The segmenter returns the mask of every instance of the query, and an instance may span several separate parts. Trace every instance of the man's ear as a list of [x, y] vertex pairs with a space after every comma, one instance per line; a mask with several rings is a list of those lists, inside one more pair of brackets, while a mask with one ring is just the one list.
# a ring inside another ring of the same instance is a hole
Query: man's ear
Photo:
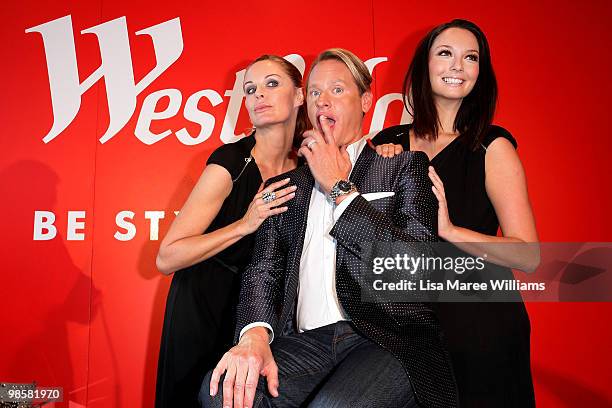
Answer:
[[361, 95], [361, 99], [362, 109], [363, 113], [365, 114], [369, 111], [372, 106], [373, 98], [372, 92], [368, 90]]
[[303, 88], [299, 87], [301, 88], [297, 88], [295, 103], [294, 107], [298, 107], [304, 104], [305, 102], [304, 97], [304, 93]]

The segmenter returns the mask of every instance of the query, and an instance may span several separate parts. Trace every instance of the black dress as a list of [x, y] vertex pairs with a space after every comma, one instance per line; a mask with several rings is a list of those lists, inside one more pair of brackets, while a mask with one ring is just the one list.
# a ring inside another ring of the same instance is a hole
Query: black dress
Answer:
[[[159, 358], [156, 389], [156, 407], [199, 407], [198, 396], [201, 383], [208, 370], [213, 368], [224, 353], [232, 346], [235, 323], [235, 310], [238, 300], [241, 273], [250, 260], [254, 243], [254, 233], [241, 239], [212, 258], [174, 273], [167, 299]], [[230, 172], [233, 182], [232, 190], [206, 232], [210, 232], [228, 225], [242, 218], [263, 180], [258, 168], [250, 153], [255, 143], [255, 137], [249, 136], [234, 143], [221, 146], [212, 153], [206, 164], [219, 164]]]
[[[521, 301], [509, 303], [437, 303], [436, 310], [447, 339], [459, 392], [461, 408], [497, 407], [527, 408], [535, 406], [530, 364], [530, 322], [524, 305]], [[490, 143], [498, 137], [505, 137], [516, 147], [516, 142], [509, 132], [499, 126], [491, 126], [481, 145], [475, 151], [459, 137], [455, 139], [433, 158], [431, 162], [444, 185], [450, 219], [454, 225], [473, 230], [486, 235], [496, 235], [499, 225], [495, 210], [485, 190], [485, 152]], [[372, 141], [377, 145], [387, 143], [401, 144], [405, 150], [410, 150], [409, 125], [400, 125], [383, 130]], [[495, 279], [512, 279], [512, 272], [506, 268], [496, 268], [496, 273], [506, 274]]]

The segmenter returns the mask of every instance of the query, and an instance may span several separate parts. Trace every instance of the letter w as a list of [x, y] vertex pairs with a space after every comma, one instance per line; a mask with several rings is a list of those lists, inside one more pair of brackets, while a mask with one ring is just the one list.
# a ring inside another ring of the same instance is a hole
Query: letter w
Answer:
[[146, 34], [152, 38], [156, 61], [156, 65], [139, 83], [135, 84], [126, 20], [124, 16], [81, 31], [81, 34], [96, 34], [100, 50], [101, 64], [84, 82], [80, 83], [79, 78], [71, 15], [63, 17], [25, 30], [26, 33], [37, 32], [42, 35], [46, 57], [54, 119], [51, 131], [42, 139], [46, 144], [63, 132], [75, 118], [80, 108], [82, 95], [95, 83], [104, 77], [110, 118], [109, 125], [99, 142], [104, 143], [113, 137], [125, 126], [132, 116], [136, 107], [136, 97], [180, 57], [183, 50], [183, 43], [180, 20], [176, 18], [136, 32], [136, 35]]

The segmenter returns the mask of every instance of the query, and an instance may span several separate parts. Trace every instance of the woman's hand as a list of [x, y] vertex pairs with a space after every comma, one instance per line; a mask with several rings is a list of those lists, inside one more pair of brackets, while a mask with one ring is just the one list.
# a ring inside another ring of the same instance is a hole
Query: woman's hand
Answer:
[[[249, 206], [246, 213], [240, 221], [240, 230], [242, 235], [247, 235], [256, 231], [266, 218], [272, 215], [278, 214], [286, 211], [289, 208], [281, 205], [294, 197], [297, 186], [291, 186], [279, 189], [289, 183], [290, 178], [286, 179], [273, 183], [264, 189], [259, 191], [255, 196]], [[263, 199], [263, 194], [274, 192], [276, 199], [266, 203]]]
[[445, 194], [444, 185], [432, 166], [429, 166], [429, 177], [433, 184], [432, 189], [438, 201], [438, 235], [442, 238], [448, 240], [451, 235], [453, 230], [455, 227], [450, 220]]
[[388, 158], [394, 157], [394, 156], [402, 153], [403, 149], [402, 145], [398, 144], [397, 144], [387, 143], [389, 144], [384, 144], [376, 146], [376, 150], [377, 154], [383, 157]]

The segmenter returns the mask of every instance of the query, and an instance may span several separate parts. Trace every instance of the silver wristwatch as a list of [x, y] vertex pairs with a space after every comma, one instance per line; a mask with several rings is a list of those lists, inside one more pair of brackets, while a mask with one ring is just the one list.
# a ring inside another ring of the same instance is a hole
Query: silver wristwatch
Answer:
[[355, 184], [353, 182], [346, 180], [338, 180], [332, 187], [329, 196], [330, 200], [334, 202], [336, 198], [343, 195], [347, 195], [353, 192], [357, 191]]

